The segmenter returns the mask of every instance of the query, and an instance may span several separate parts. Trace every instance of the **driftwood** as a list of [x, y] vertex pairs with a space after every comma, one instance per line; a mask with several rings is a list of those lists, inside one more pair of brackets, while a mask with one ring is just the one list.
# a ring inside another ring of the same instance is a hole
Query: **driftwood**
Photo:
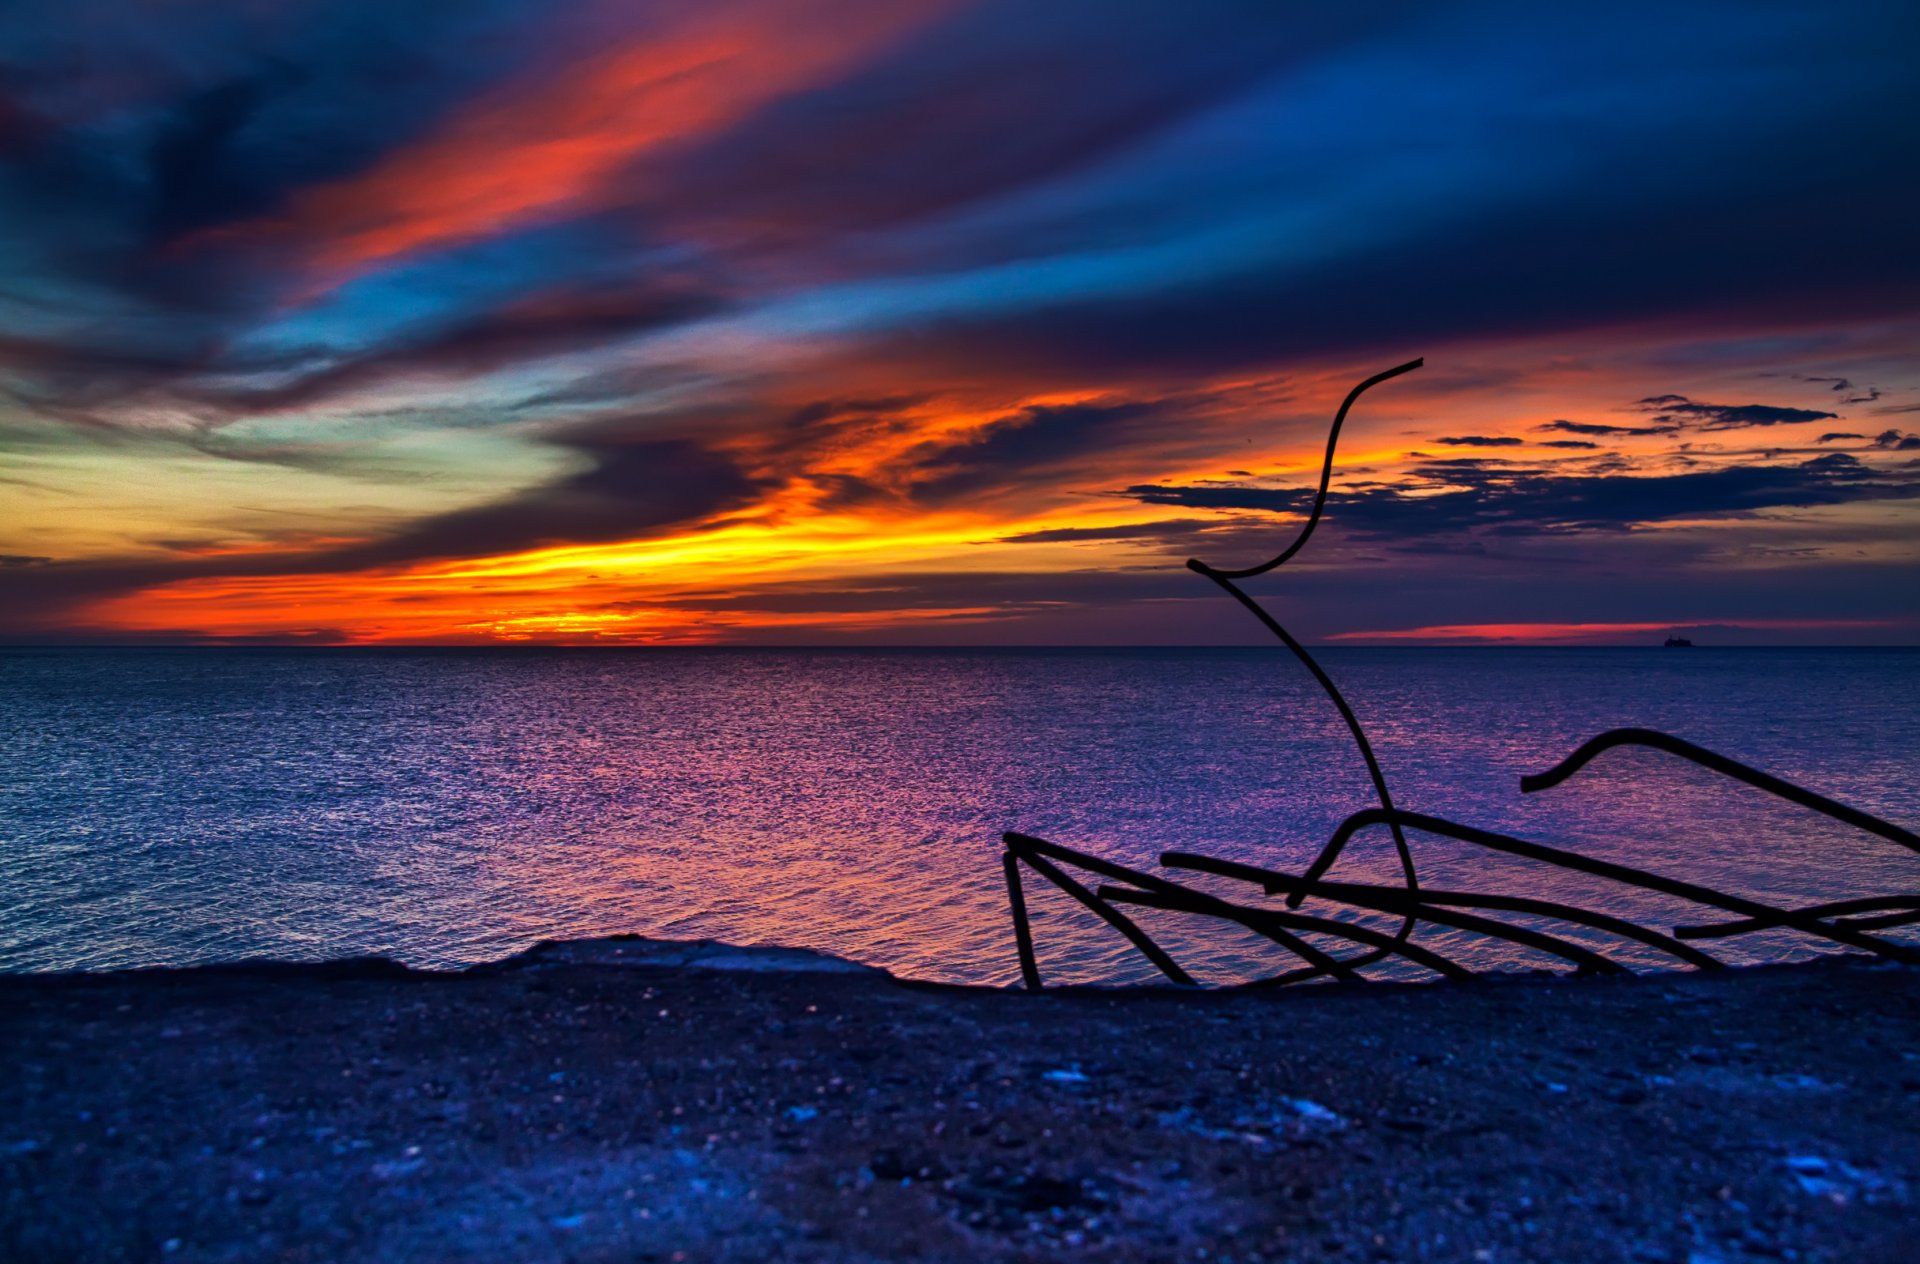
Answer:
[[[1421, 367], [1420, 358], [1374, 375], [1350, 390], [1331, 425], [1317, 493], [1309, 517], [1294, 540], [1274, 558], [1258, 566], [1230, 571], [1189, 559], [1187, 567], [1218, 585], [1265, 626], [1311, 674], [1344, 720], [1379, 802], [1341, 821], [1311, 865], [1299, 875], [1177, 851], [1161, 854], [1161, 866], [1248, 883], [1267, 897], [1284, 896], [1281, 905], [1240, 903], [1036, 837], [1008, 832], [1003, 865], [1023, 978], [1027, 988], [1042, 988], [1022, 879], [1023, 868], [1056, 886], [1119, 931], [1173, 984], [1193, 985], [1193, 978], [1119, 906], [1145, 907], [1212, 918], [1242, 926], [1283, 949], [1299, 963], [1261, 982], [1273, 986], [1327, 977], [1359, 982], [1365, 968], [1392, 957], [1447, 978], [1472, 978], [1473, 971], [1412, 939], [1421, 924], [1452, 928], [1533, 949], [1569, 963], [1580, 973], [1625, 973], [1628, 968], [1598, 946], [1487, 915], [1509, 913], [1564, 923], [1655, 949], [1677, 964], [1703, 969], [1722, 969], [1724, 963], [1689, 942], [1784, 928], [1851, 950], [1905, 963], [1920, 962], [1920, 949], [1873, 933], [1920, 921], [1920, 894], [1873, 896], [1783, 909], [1692, 883], [1395, 807], [1382, 768], [1358, 718], [1329, 675], [1287, 629], [1235, 582], [1273, 571], [1301, 552], [1323, 516], [1340, 431], [1357, 397], [1373, 386]], [[1491, 892], [1422, 889], [1407, 831], [1412, 829], [1692, 902], [1735, 919], [1677, 926], [1666, 932], [1596, 910], [1544, 899]], [[1522, 793], [1546, 790], [1567, 780], [1608, 749], [1630, 745], [1658, 750], [1919, 853], [1920, 835], [1667, 733], [1627, 727], [1598, 734], [1547, 771], [1520, 778]], [[1379, 826], [1389, 830], [1403, 875], [1399, 886], [1328, 881], [1324, 876], [1356, 833]], [[1348, 920], [1356, 912], [1384, 913], [1399, 920], [1392, 932]], [[1299, 911], [1309, 897], [1331, 907], [1326, 917]], [[1068, 870], [1106, 880], [1091, 888]]]

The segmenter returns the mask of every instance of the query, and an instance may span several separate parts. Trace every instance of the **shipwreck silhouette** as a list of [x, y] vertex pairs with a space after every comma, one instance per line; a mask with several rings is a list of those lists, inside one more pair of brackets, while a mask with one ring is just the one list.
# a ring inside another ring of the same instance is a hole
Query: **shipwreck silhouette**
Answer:
[[[1396, 808], [1380, 763], [1356, 715], [1323, 667], [1275, 618], [1234, 582], [1273, 571], [1302, 551], [1323, 516], [1340, 431], [1354, 402], [1372, 386], [1422, 367], [1421, 358], [1371, 376], [1351, 389], [1333, 419], [1312, 512], [1294, 540], [1271, 561], [1232, 571], [1189, 559], [1187, 567], [1217, 584], [1265, 626], [1313, 676], [1341, 716], [1367, 769], [1378, 803], [1342, 820], [1306, 871], [1295, 874], [1188, 853], [1163, 852], [1161, 866], [1249, 883], [1267, 896], [1284, 896], [1284, 907], [1236, 902], [1037, 837], [1008, 832], [1002, 861], [1024, 983], [1033, 990], [1043, 987], [1023, 887], [1022, 868], [1049, 881], [1116, 929], [1174, 984], [1193, 985], [1193, 978], [1119, 906], [1147, 907], [1218, 919], [1244, 927], [1288, 951], [1300, 964], [1260, 982], [1271, 986], [1324, 978], [1363, 980], [1362, 969], [1393, 956], [1451, 979], [1473, 978], [1475, 972], [1412, 938], [1421, 923], [1461, 930], [1531, 948], [1570, 963], [1579, 973], [1627, 973], [1629, 968], [1598, 947], [1484, 914], [1510, 913], [1577, 926], [1656, 949], [1674, 961], [1702, 969], [1724, 969], [1724, 963], [1690, 943], [1782, 928], [1894, 961], [1920, 964], [1920, 949], [1872, 933], [1920, 921], [1920, 894], [1873, 896], [1784, 909], [1699, 885], [1437, 817]], [[1682, 899], [1735, 918], [1662, 929], [1558, 901], [1492, 892], [1443, 891], [1420, 887], [1408, 828]], [[1551, 789], [1612, 748], [1631, 745], [1659, 750], [1919, 853], [1920, 835], [1672, 735], [1641, 728], [1621, 728], [1596, 735], [1549, 770], [1519, 779], [1523, 794]], [[1383, 825], [1390, 831], [1404, 881], [1398, 886], [1327, 881], [1324, 876], [1355, 834]], [[1299, 911], [1309, 897], [1338, 907], [1329, 911], [1384, 913], [1400, 919], [1395, 931]], [[1327, 948], [1303, 938], [1308, 933], [1358, 946], [1360, 950]], [[1108, 880], [1092, 889], [1067, 871], [1067, 867]]]

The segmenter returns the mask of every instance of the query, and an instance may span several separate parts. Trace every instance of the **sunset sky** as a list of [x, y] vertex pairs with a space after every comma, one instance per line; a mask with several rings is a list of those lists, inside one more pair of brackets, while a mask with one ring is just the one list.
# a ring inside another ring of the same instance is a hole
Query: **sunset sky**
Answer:
[[1427, 366], [1366, 396], [1344, 436], [1326, 527], [1299, 560], [1253, 586], [1301, 636], [1320, 642], [1657, 641], [1674, 628], [1715, 643], [1920, 644], [1920, 15], [1911, 4], [1357, 5], [1100, 0], [468, 0], [12, 0], [0, 20], [0, 637], [16, 642], [1154, 644], [1255, 642], [1261, 631], [1182, 560], [1249, 566], [1289, 538], [1309, 500], [1330, 413], [1355, 380], [1419, 355]]

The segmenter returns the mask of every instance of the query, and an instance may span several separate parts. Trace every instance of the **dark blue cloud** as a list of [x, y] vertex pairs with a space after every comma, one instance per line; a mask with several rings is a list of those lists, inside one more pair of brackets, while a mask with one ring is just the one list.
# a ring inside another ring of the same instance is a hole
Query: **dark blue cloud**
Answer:
[[[1328, 521], [1362, 538], [1405, 542], [1441, 533], [1484, 530], [1499, 534], [1543, 535], [1622, 531], [1644, 524], [1707, 517], [1743, 516], [1771, 509], [1812, 507], [1920, 497], [1920, 479], [1912, 472], [1876, 472], [1845, 453], [1833, 453], [1796, 465], [1750, 465], [1676, 474], [1588, 474], [1488, 460], [1435, 463], [1414, 471], [1424, 484], [1336, 491], [1328, 497]], [[1122, 493], [1144, 503], [1203, 509], [1302, 513], [1312, 504], [1312, 488], [1138, 485]]]
[[1654, 426], [1626, 426], [1598, 423], [1588, 423], [1559, 419], [1536, 426], [1535, 430], [1597, 436], [1646, 435], [1669, 435], [1678, 433], [1680, 427], [1676, 424], [1666, 424]]
[[163, 241], [203, 227], [272, 210], [282, 192], [269, 166], [247, 159], [242, 138], [274, 96], [297, 88], [303, 72], [282, 64], [193, 93], [159, 123], [148, 151], [148, 213], [151, 236]]
[[59, 414], [197, 371], [260, 368], [253, 356], [231, 350], [309, 282], [290, 250], [254, 251], [196, 233], [279, 212], [298, 191], [367, 168], [500, 80], [557, 55], [593, 47], [582, 24], [517, 0], [419, 8], [362, 0], [267, 5], [114, 6], [109, 19], [94, 5], [25, 0], [0, 13], [0, 235], [22, 245], [0, 296], [40, 318], [21, 319], [0, 306], [0, 339], [35, 348], [23, 393]]
[[588, 469], [494, 502], [421, 519], [392, 535], [369, 544], [329, 551], [306, 560], [314, 569], [354, 569], [439, 558], [505, 554], [544, 546], [629, 539], [676, 525], [692, 525], [713, 514], [748, 503], [761, 488], [725, 456], [685, 439], [626, 443], [582, 441], [579, 450], [592, 461]]
[[977, 441], [931, 452], [915, 489], [916, 498], [935, 503], [973, 495], [1030, 479], [1036, 472], [1065, 463], [1083, 463], [1089, 452], [1121, 445], [1127, 436], [1164, 418], [1165, 412], [1155, 404], [1133, 402], [1116, 404], [1080, 404], [1030, 407], [991, 425]]
[[591, 33], [561, 10], [509, 0], [442, 6], [396, 6], [373, 0], [295, 0], [270, 7], [209, 3], [143, 11], [142, 6], [114, 6], [112, 20], [103, 20], [97, 5], [21, 0], [0, 14], [0, 59], [16, 111], [34, 120], [32, 145], [17, 147], [12, 158], [42, 179], [64, 174], [70, 192], [121, 198], [89, 206], [93, 213], [116, 213], [139, 231], [127, 245], [153, 245], [178, 233], [271, 209], [297, 188], [359, 170], [502, 78], [559, 53], [591, 48]]
[[[1900, 7], [1680, 4], [1587, 14], [1564, 8], [1357, 6], [1310, 10], [1230, 2], [1193, 11], [1137, 1], [1041, 5], [973, 3], [868, 62], [644, 166], [623, 204], [608, 208], [598, 258], [550, 258], [528, 230], [452, 261], [430, 288], [458, 295], [527, 249], [546, 271], [506, 293], [480, 282], [472, 304], [501, 303], [628, 266], [634, 243], [746, 237], [782, 257], [742, 298], [778, 304], [795, 279], [882, 280], [898, 289], [872, 320], [851, 299], [824, 293], [889, 354], [1083, 374], [1200, 371], [1477, 335], [1587, 327], [1657, 314], [1790, 310], [1806, 320], [1902, 309], [1920, 276], [1905, 224], [1916, 190], [1913, 165], [1883, 160], [1912, 146], [1920, 96], [1888, 30], [1914, 26]], [[255, 8], [212, 4], [99, 22], [69, 4], [22, 3], [0, 21], [0, 59], [11, 87], [0, 115], [0, 227], [33, 247], [13, 286], [46, 301], [78, 284], [136, 303], [114, 330], [91, 329], [80, 345], [210, 368], [300, 282], [285, 258], [195, 234], [281, 209], [301, 189], [368, 168], [502, 82], [630, 36], [649, 14], [500, 1], [420, 9], [351, 0]]]
[[1667, 394], [1641, 399], [1637, 406], [1643, 411], [1654, 414], [1657, 422], [1696, 427], [1708, 431], [1761, 427], [1835, 419], [1838, 414], [1810, 409], [1753, 404], [1735, 406], [1695, 402], [1682, 395]]
[[[928, 221], [944, 212], [1068, 177], [1269, 79], [1371, 36], [1416, 8], [1403, 3], [1292, 9], [1258, 0], [1220, 0], [1198, 7], [1169, 6], [1157, 0], [985, 0], [967, 5], [846, 78], [776, 104], [647, 177], [670, 184], [665, 210], [678, 218], [750, 224], [755, 232], [789, 247], [827, 234]], [[1082, 221], [1072, 241], [1027, 236], [1017, 224], [1002, 228], [985, 256], [1006, 257], [1051, 247], [1082, 248], [1095, 227]]]
[[1044, 529], [1001, 537], [999, 543], [1065, 543], [1091, 541], [1160, 540], [1189, 537], [1215, 530], [1220, 526], [1219, 520], [1209, 519], [1174, 519], [1091, 527], [1071, 527]]
[[533, 300], [483, 311], [414, 339], [329, 361], [271, 387], [186, 391], [189, 398], [233, 414], [254, 414], [293, 408], [401, 376], [425, 374], [447, 378], [471, 376], [550, 355], [577, 352], [608, 342], [707, 316], [724, 309], [728, 299], [673, 277], [664, 277], [652, 286], [610, 285], [592, 289], [565, 289], [538, 296]]
[[[1329, 130], [1312, 154], [1275, 154], [1288, 180], [1268, 195], [1273, 230], [1264, 241], [1249, 230], [1236, 259], [1195, 254], [1194, 267], [1089, 294], [1024, 295], [1020, 307], [930, 315], [903, 355], [929, 343], [955, 360], [1000, 360], [1036, 370], [1119, 375], [1149, 370], [1227, 371], [1269, 360], [1425, 348], [1444, 340], [1576, 330], [1684, 313], [1730, 322], [1767, 318], [1841, 322], [1910, 310], [1920, 259], [1907, 246], [1906, 210], [1920, 190], [1914, 167], [1885, 160], [1920, 141], [1920, 90], [1885, 42], [1885, 22], [1914, 23], [1878, 7], [1837, 10], [1818, 22], [1774, 6], [1735, 12], [1678, 6], [1661, 14], [1611, 8], [1582, 17], [1563, 6], [1476, 13], [1456, 25], [1488, 37], [1440, 76], [1434, 68], [1457, 50], [1416, 21], [1380, 38], [1378, 64], [1331, 59], [1323, 75], [1375, 73], [1375, 103], [1312, 115]], [[1188, 203], [1184, 225], [1199, 240], [1202, 222], [1245, 207]], [[1175, 196], [1143, 167], [1134, 196], [1159, 208]], [[1299, 104], [1278, 93], [1266, 126], [1281, 137]], [[1395, 90], [1402, 89], [1457, 130], [1439, 131]], [[1258, 184], [1268, 173], [1239, 166], [1222, 188]], [[1374, 187], [1399, 183], [1424, 195], [1372, 200]], [[1469, 96], [1475, 75], [1512, 92]], [[1097, 207], [1082, 242], [1107, 231]], [[1353, 154], [1336, 148], [1346, 131], [1356, 132]], [[1116, 193], [1111, 212], [1138, 211]]]

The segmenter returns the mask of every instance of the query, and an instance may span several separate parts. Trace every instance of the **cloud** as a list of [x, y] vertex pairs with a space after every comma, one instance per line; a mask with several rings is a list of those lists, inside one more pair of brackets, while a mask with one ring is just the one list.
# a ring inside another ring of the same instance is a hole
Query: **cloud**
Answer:
[[[1848, 373], [1796, 391], [1885, 412], [1860, 377], [1897, 372], [1920, 261], [1910, 248], [1913, 165], [1887, 162], [1920, 110], [1920, 89], [1879, 14], [1842, 5], [1809, 17], [1682, 3], [1656, 13], [1469, 4], [1439, 21], [1419, 5], [1301, 8], [1233, 0], [1189, 10], [1141, 0], [671, 0], [647, 6], [488, 0], [421, 8], [376, 0], [118, 6], [111, 21], [62, 0], [15, 0], [0, 17], [0, 237], [15, 245], [0, 293], [0, 385], [68, 448], [0, 435], [74, 504], [65, 534], [23, 525], [0, 540], [14, 557], [213, 539], [238, 519], [260, 554], [3, 566], [14, 613], [191, 576], [263, 578], [255, 611], [326, 582], [345, 606], [382, 582], [355, 569], [691, 532], [758, 503], [785, 529], [815, 512], [892, 524], [933, 508], [986, 542], [1111, 545], [1123, 559], [1252, 530], [1240, 501], [1299, 510], [1302, 492], [1253, 479], [1184, 488], [1185, 475], [1271, 460], [1247, 441], [1254, 412], [1292, 410], [1300, 383], [1425, 352], [1489, 383], [1566, 384], [1626, 400], [1669, 385], [1735, 400], [1741, 367]], [[1793, 425], [1831, 413], [1669, 393], [1601, 423], [1561, 420], [1521, 435], [1370, 401], [1392, 434], [1462, 427], [1431, 445], [1530, 461], [1394, 460], [1336, 496], [1336, 520], [1393, 546], [1477, 557], [1532, 528], [1559, 541], [1683, 511], [1712, 516], [1909, 494], [1901, 472], [1785, 464], [1703, 443], [1693, 455], [1550, 462], [1627, 440]], [[1073, 526], [1090, 488], [1222, 501], [1166, 523]], [[459, 488], [520, 486], [529, 432], [571, 459], [558, 478], [451, 513]], [[1917, 437], [1890, 430], [1849, 450], [1889, 466]], [[1040, 612], [1008, 578], [996, 595]]]
[[464, 319], [413, 341], [346, 358], [273, 387], [243, 389], [178, 388], [187, 397], [230, 413], [252, 415], [298, 408], [391, 380], [424, 376], [446, 378], [468, 377], [535, 361], [546, 356], [578, 353], [612, 341], [689, 322], [725, 309], [726, 298], [691, 282], [663, 276], [643, 284], [555, 290], [531, 295]]
[[[588, 353], [608, 344], [700, 320], [727, 310], [731, 297], [697, 278], [665, 271], [646, 279], [549, 288], [515, 297], [415, 332], [392, 335], [364, 351], [306, 347], [262, 352], [227, 350], [217, 335], [196, 333], [191, 321], [173, 334], [121, 347], [101, 346], [89, 336], [55, 340], [0, 336], [0, 368], [10, 372], [14, 397], [44, 415], [98, 428], [111, 427], [156, 405], [195, 419], [201, 429], [188, 440], [199, 443], [205, 430], [230, 419], [301, 410], [390, 384], [456, 381], [536, 363], [543, 358]], [[246, 451], [220, 444], [213, 454], [246, 460]]]
[[1878, 387], [1868, 387], [1864, 394], [1853, 394], [1854, 387], [1851, 381], [1843, 377], [1804, 376], [1799, 379], [1812, 383], [1828, 384], [1830, 389], [1845, 396], [1843, 402], [1847, 404], [1873, 403], [1883, 396]]
[[[1548, 535], [1622, 531], [1646, 524], [1691, 518], [1744, 516], [1772, 509], [1799, 508], [1920, 497], [1920, 479], [1911, 474], [1876, 472], [1845, 453], [1834, 453], [1796, 465], [1750, 465], [1668, 475], [1563, 474], [1490, 462], [1451, 463], [1421, 468], [1424, 483], [1409, 487], [1376, 487], [1332, 492], [1328, 501], [1328, 521], [1365, 539], [1414, 540], [1435, 533], [1487, 530], [1498, 534]], [[1144, 503], [1219, 510], [1255, 510], [1301, 513], [1311, 504], [1312, 492], [1304, 488], [1136, 485], [1120, 493]]]
[[[0, 76], [11, 92], [0, 150], [0, 187], [9, 231], [27, 234], [37, 249], [12, 277], [72, 297], [91, 288], [174, 310], [235, 315], [276, 298], [269, 275], [294, 262], [285, 252], [249, 258], [177, 249], [182, 241], [240, 219], [278, 212], [304, 188], [343, 177], [409, 140], [484, 84], [584, 43], [580, 20], [513, 0], [482, 0], [405, 14], [380, 0], [247, 6], [129, 7], [105, 24], [58, 0], [18, 0], [0, 10]], [[123, 336], [143, 320], [136, 306], [114, 309]]]
[[1111, 452], [1133, 434], [1165, 417], [1160, 405], [1142, 402], [1033, 405], [992, 424], [974, 441], [929, 451], [913, 488], [916, 499], [936, 503], [994, 492], [1025, 475], [1070, 462], [1083, 463], [1091, 451]]
[[801, 430], [827, 422], [869, 419], [882, 415], [895, 413], [925, 403], [932, 397], [925, 393], [899, 393], [875, 397], [816, 400], [790, 410], [780, 420], [779, 424], [790, 430]]
[[811, 0], [737, 0], [732, 4], [661, 10], [636, 33], [565, 66], [537, 68], [460, 106], [428, 133], [389, 152], [371, 167], [339, 180], [301, 190], [278, 215], [222, 230], [213, 240], [282, 242], [305, 250], [317, 279], [330, 283], [394, 258], [453, 246], [542, 221], [598, 213], [633, 196], [620, 190], [621, 177], [650, 153], [711, 136], [781, 97], [831, 80], [944, 5], [941, 0], [902, 3], [861, 0], [828, 7]]
[[721, 588], [684, 590], [631, 603], [640, 608], [672, 607], [715, 611], [825, 614], [864, 611], [983, 608], [1011, 613], [1065, 603], [1098, 604], [1209, 597], [1207, 590], [1196, 586], [1193, 576], [1178, 567], [1156, 566], [1149, 569], [1106, 568], [1044, 572], [1003, 570], [952, 572], [905, 571], [877, 578], [830, 581], [801, 581], [760, 585], [748, 593]]
[[1820, 444], [1846, 439], [1865, 439], [1865, 435], [1855, 432], [1830, 432], [1820, 435], [1816, 441]]
[[1444, 643], [1477, 642], [1496, 643], [1617, 644], [1647, 642], [1647, 634], [1685, 634], [1713, 637], [1722, 644], [1753, 643], [1748, 632], [1794, 632], [1875, 631], [1893, 627], [1893, 619], [1759, 619], [1730, 623], [1702, 623], [1663, 621], [1641, 622], [1523, 623], [1436, 625], [1379, 631], [1355, 631], [1336, 634], [1327, 639], [1335, 641], [1407, 641]]
[[750, 502], [765, 489], [723, 455], [686, 439], [627, 441], [596, 436], [573, 439], [568, 445], [588, 463], [585, 469], [488, 503], [415, 520], [382, 537], [342, 546], [313, 548], [298, 537], [283, 548], [228, 554], [87, 562], [47, 562], [38, 558], [18, 566], [0, 566], [0, 607], [10, 610], [0, 629], [58, 627], [62, 618], [100, 597], [191, 579], [339, 574], [432, 561], [505, 554], [552, 546], [603, 542], [697, 529], [704, 520]]
[[277, 192], [269, 169], [245, 161], [241, 140], [246, 130], [257, 122], [272, 99], [299, 85], [305, 74], [288, 63], [269, 63], [256, 72], [232, 78], [192, 93], [162, 119], [148, 147], [148, 227], [155, 239], [168, 240], [187, 232], [241, 216], [263, 213], [273, 205]]
[[[956, 310], [896, 324], [884, 354], [943, 366], [994, 363], [1012, 370], [1124, 380], [1176, 373], [1222, 375], [1271, 364], [1278, 353], [1294, 360], [1406, 355], [1438, 340], [1490, 340], [1564, 334], [1686, 314], [1724, 326], [1791, 309], [1807, 324], [1903, 314], [1920, 279], [1920, 259], [1887, 268], [1907, 233], [1893, 207], [1913, 192], [1907, 176], [1887, 173], [1869, 149], [1857, 153], [1877, 189], [1838, 212], [1810, 173], [1804, 186], [1791, 188], [1801, 156], [1777, 154], [1764, 189], [1750, 191], [1769, 205], [1769, 216], [1729, 220], [1722, 199], [1749, 179], [1724, 165], [1731, 151], [1721, 148], [1711, 179], [1703, 167], [1652, 178], [1644, 168], [1598, 163], [1562, 189], [1431, 222], [1401, 206], [1365, 250], [1244, 258], [1236, 266], [1130, 287], [1100, 286], [1091, 295], [1041, 293], [1016, 309]], [[1780, 242], [1818, 238], [1810, 253], [1784, 256]], [[1689, 147], [1672, 143], [1660, 161], [1674, 162]], [[1360, 235], [1370, 226], [1351, 220], [1342, 226]]]
[[1658, 422], [1676, 422], [1708, 431], [1712, 431], [1802, 423], [1837, 418], [1835, 413], [1808, 409], [1752, 404], [1734, 406], [1695, 402], [1682, 395], [1666, 394], [1638, 400], [1638, 408], [1653, 414]]
[[624, 442], [595, 440], [578, 447], [593, 463], [583, 471], [491, 503], [420, 519], [383, 539], [311, 557], [308, 564], [328, 569], [353, 570], [426, 560], [508, 554], [542, 547], [621, 540], [697, 525], [702, 520], [750, 502], [762, 488], [728, 458], [686, 439]]
[[[1116, 493], [1146, 503], [1215, 510], [1249, 510], [1280, 513], [1301, 512], [1311, 505], [1314, 493], [1311, 489], [1242, 487], [1213, 485], [1173, 486], [1147, 484], [1130, 486]], [[1329, 503], [1344, 502], [1349, 498], [1345, 492], [1330, 493]]]
[[1599, 436], [1640, 435], [1670, 435], [1678, 432], [1680, 427], [1676, 425], [1637, 427], [1595, 423], [1584, 423], [1561, 419], [1535, 426], [1535, 430]]
[[1043, 529], [1000, 537], [995, 543], [1061, 543], [1065, 542], [1181, 539], [1219, 529], [1223, 523], [1215, 519], [1171, 519], [1093, 527], [1068, 527]]
[[[787, 250], [854, 232], [915, 227], [1094, 168], [1300, 64], [1365, 38], [1369, 25], [1391, 20], [1399, 4], [1359, 11], [1290, 10], [1237, 2], [1199, 13], [1171, 10], [1153, 0], [1057, 0], [1040, 7], [1019, 0], [973, 0], [835, 79], [772, 102], [732, 128], [683, 149], [645, 177], [666, 192], [661, 211], [697, 235]], [[1057, 247], [1046, 232], [1012, 222], [999, 230], [990, 249], [1007, 254]], [[956, 250], [937, 230], [898, 250]], [[887, 250], [886, 243], [868, 241], [864, 250]]]

